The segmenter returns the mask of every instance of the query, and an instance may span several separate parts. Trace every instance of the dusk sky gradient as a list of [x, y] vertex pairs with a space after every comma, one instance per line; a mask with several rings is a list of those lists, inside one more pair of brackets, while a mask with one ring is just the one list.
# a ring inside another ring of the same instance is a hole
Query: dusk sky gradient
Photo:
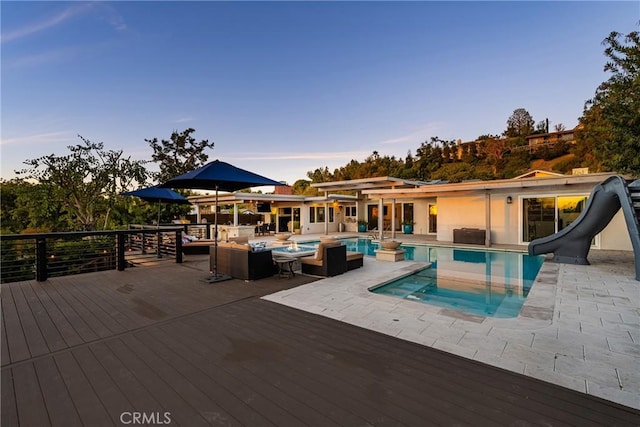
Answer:
[[315, 168], [328, 166], [331, 171], [353, 159], [361, 161], [374, 151], [403, 158], [432, 137], [470, 141], [483, 134], [501, 134], [515, 108], [525, 108], [537, 122], [549, 118], [551, 128], [560, 122], [570, 129], [577, 125], [585, 101], [593, 96], [598, 85], [607, 79], [602, 41], [613, 30], [624, 34], [638, 29], [640, 2], [180, 2], [1, 2], [1, 177], [10, 180], [26, 159], [52, 154], [67, 155], [67, 146], [82, 143], [77, 134], [141, 160], [150, 160], [152, 151], [145, 139], [168, 139], [172, 131], [195, 128], [195, 138], [216, 142], [208, 156], [292, 185]]

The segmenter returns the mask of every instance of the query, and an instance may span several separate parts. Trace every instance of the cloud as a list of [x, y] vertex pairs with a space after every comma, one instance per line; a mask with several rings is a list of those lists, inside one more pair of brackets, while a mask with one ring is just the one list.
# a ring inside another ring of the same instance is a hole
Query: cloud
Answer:
[[427, 124], [412, 132], [408, 134], [393, 138], [385, 140], [379, 142], [379, 144], [386, 145], [397, 144], [410, 143], [414, 143], [418, 141], [423, 141], [427, 139], [427, 136], [432, 135], [436, 132], [442, 129], [442, 123], [437, 122], [427, 123]]
[[225, 158], [244, 160], [338, 160], [345, 159], [348, 161], [355, 158], [363, 158], [369, 155], [369, 152], [361, 151], [354, 151], [352, 152], [337, 152], [315, 153], [277, 153], [253, 154], [235, 153], [230, 154]]
[[70, 131], [60, 131], [56, 132], [52, 132], [9, 138], [4, 138], [0, 139], [0, 146], [21, 144], [38, 145], [44, 145], [52, 143], [67, 142], [71, 140], [75, 135]]
[[107, 4], [103, 3], [92, 3], [77, 3], [50, 17], [41, 21], [32, 23], [18, 29], [4, 33], [0, 37], [0, 43], [4, 43], [20, 39], [40, 33], [54, 27], [61, 25], [75, 17], [93, 11], [99, 12], [101, 18], [118, 31], [124, 31], [127, 27], [123, 18], [114, 8]]
[[74, 17], [85, 12], [92, 5], [88, 4], [76, 4], [53, 16], [40, 22], [36, 22], [8, 33], [2, 34], [1, 39], [2, 43], [3, 43], [19, 39], [41, 32], [61, 24]]
[[175, 123], [181, 123], [190, 122], [196, 120], [195, 118], [191, 117], [183, 117], [175, 120]]
[[127, 29], [127, 25], [126, 24], [123, 17], [111, 6], [107, 4], [102, 3], [101, 5], [104, 13], [104, 18], [108, 24], [118, 31], [123, 31]]

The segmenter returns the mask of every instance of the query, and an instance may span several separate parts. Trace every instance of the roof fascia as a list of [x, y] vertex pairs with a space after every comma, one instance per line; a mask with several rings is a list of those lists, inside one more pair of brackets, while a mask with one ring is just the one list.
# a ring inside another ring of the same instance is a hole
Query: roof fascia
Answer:
[[425, 194], [449, 193], [491, 190], [529, 188], [570, 185], [589, 184], [598, 184], [608, 177], [616, 174], [614, 173], [600, 173], [594, 174], [556, 177], [530, 178], [501, 180], [459, 183], [427, 185], [416, 188], [393, 190], [378, 190], [374, 189], [362, 191], [369, 197], [378, 195], [384, 197], [394, 196], [413, 197]]

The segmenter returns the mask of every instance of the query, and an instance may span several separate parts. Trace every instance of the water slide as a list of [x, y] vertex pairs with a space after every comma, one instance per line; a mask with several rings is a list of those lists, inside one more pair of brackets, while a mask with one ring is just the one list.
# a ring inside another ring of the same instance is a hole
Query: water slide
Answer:
[[554, 262], [585, 265], [589, 264], [587, 258], [591, 245], [592, 239], [606, 227], [617, 212], [622, 208], [635, 255], [635, 262], [636, 280], [640, 280], [640, 228], [639, 224], [640, 212], [640, 179], [629, 184], [621, 177], [616, 175], [608, 178], [593, 189], [584, 210], [576, 220], [559, 232], [546, 237], [533, 240], [528, 247], [529, 255], [536, 255], [554, 253]]

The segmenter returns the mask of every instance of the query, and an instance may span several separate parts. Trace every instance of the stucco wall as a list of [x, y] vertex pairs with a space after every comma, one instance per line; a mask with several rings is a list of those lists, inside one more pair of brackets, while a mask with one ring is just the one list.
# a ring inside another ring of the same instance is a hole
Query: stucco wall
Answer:
[[[484, 193], [475, 195], [438, 197], [438, 230], [437, 237], [438, 241], [453, 242], [453, 229], [466, 228], [478, 228], [486, 231], [486, 197]], [[490, 226], [491, 242], [498, 244], [518, 244], [518, 204], [516, 199], [510, 204], [506, 203], [506, 194], [490, 194]]]
[[[461, 227], [486, 229], [485, 217], [486, 213], [484, 193], [475, 195], [455, 196], [443, 196], [438, 198], [438, 226], [437, 241], [453, 242], [453, 230]], [[574, 191], [546, 193], [537, 192], [530, 195], [522, 192], [517, 196], [512, 196], [513, 201], [510, 205], [506, 203], [506, 193], [493, 193], [490, 198], [491, 210], [491, 242], [494, 244], [527, 245], [521, 241], [521, 220], [522, 200], [520, 196], [543, 196], [584, 194], [584, 191]], [[620, 210], [600, 235], [599, 247], [593, 249], [620, 250], [633, 250], [627, 230], [622, 210]], [[415, 201], [414, 206], [423, 204]]]
[[511, 194], [498, 194], [491, 194], [491, 242], [501, 244], [518, 244], [520, 232], [519, 227], [519, 213], [520, 205], [516, 197], [512, 196], [512, 203], [508, 205], [506, 198]]
[[631, 251], [633, 250], [631, 242], [624, 217], [623, 211], [619, 210], [607, 227], [600, 233], [600, 249], [615, 250], [627, 250]]
[[438, 211], [438, 221], [437, 240], [445, 242], [453, 242], [453, 230], [460, 228], [476, 228], [485, 229], [485, 197], [483, 193], [482, 195], [459, 196], [452, 197], [446, 196], [438, 197], [437, 201]]
[[413, 201], [414, 217], [414, 234], [423, 235], [428, 234], [428, 203], [436, 203], [436, 198], [431, 199], [419, 199]]

